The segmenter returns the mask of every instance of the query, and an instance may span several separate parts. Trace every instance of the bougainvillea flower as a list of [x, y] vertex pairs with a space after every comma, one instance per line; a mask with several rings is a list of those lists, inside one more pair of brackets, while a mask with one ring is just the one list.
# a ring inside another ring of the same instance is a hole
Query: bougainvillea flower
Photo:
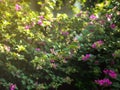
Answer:
[[36, 51], [40, 51], [40, 48], [36, 48]]
[[105, 86], [106, 87], [111, 85], [113, 83], [107, 78], [106, 78], [99, 80], [95, 80], [95, 83], [99, 84], [101, 86]]
[[117, 73], [115, 71], [111, 70], [109, 70], [109, 76], [112, 78], [117, 78]]
[[93, 43], [92, 46], [92, 48], [96, 48], [96, 43]]
[[42, 21], [44, 18], [43, 16], [39, 16], [39, 17]]
[[100, 46], [104, 44], [105, 43], [101, 40], [97, 40], [99, 41], [94, 42], [91, 47], [94, 48], [100, 47]]
[[89, 18], [92, 20], [95, 20], [97, 17], [96, 16], [92, 14]]
[[31, 26], [27, 25], [25, 27], [26, 30], [30, 29], [30, 27]]
[[54, 63], [56, 61], [54, 60], [50, 60], [51, 63]]
[[85, 61], [89, 59], [91, 55], [92, 54], [87, 54], [81, 58], [83, 59], [81, 60]]
[[11, 84], [10, 86], [10, 90], [15, 90], [16, 86], [16, 84]]
[[112, 78], [117, 78], [117, 73], [113, 70], [112, 70], [107, 69], [103, 70], [104, 74], [108, 75]]
[[62, 35], [66, 36], [70, 33], [69, 32], [65, 31], [62, 31]]
[[101, 45], [105, 43], [101, 40], [100, 40], [96, 42]]
[[113, 30], [116, 26], [115, 24], [111, 24], [110, 26]]
[[37, 24], [40, 25], [42, 25], [42, 20], [39, 20]]
[[22, 9], [22, 7], [20, 5], [16, 4], [15, 6], [15, 10], [18, 11]]

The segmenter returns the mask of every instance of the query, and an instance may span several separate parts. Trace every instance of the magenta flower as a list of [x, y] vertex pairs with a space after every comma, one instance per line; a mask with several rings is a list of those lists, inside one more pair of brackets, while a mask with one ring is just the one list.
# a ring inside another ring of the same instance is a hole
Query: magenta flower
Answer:
[[92, 20], [95, 20], [97, 17], [96, 16], [92, 14], [89, 18]]
[[40, 48], [36, 48], [36, 51], [40, 51]]
[[42, 21], [44, 18], [43, 16], [39, 16], [39, 17]]
[[107, 69], [105, 69], [103, 70], [104, 74], [108, 74], [109, 72], [109, 70]]
[[100, 45], [104, 44], [105, 43], [101, 40], [100, 40], [96, 42]]
[[42, 20], [39, 20], [37, 24], [40, 25], [42, 25]]
[[103, 73], [110, 76], [110, 77], [115, 79], [116, 77], [117, 79], [117, 73], [115, 71], [107, 69], [106, 69], [102, 71], [105, 72]]
[[96, 48], [96, 43], [93, 43], [92, 46], [92, 48]]
[[22, 9], [22, 7], [20, 5], [16, 4], [15, 6], [15, 10], [18, 11]]
[[115, 71], [111, 70], [109, 70], [109, 75], [110, 77], [115, 79], [116, 77], [117, 79], [117, 73]]
[[113, 30], [116, 26], [115, 24], [111, 24], [110, 26]]
[[51, 63], [54, 63], [56, 61], [54, 60], [50, 60]]
[[61, 34], [65, 36], [69, 35], [69, 32], [65, 31], [60, 32], [63, 33]]
[[107, 78], [106, 78], [99, 80], [95, 80], [95, 83], [100, 84], [98, 85], [102, 86], [106, 87], [111, 85], [113, 83]]
[[114, 57], [115, 55], [113, 52], [112, 56]]
[[16, 86], [16, 84], [11, 84], [10, 86], [10, 90], [15, 90]]
[[84, 61], [88, 60], [91, 56], [91, 54], [86, 54], [86, 55], [82, 57], [83, 62]]
[[91, 47], [94, 48], [100, 47], [100, 46], [104, 44], [105, 43], [101, 40], [97, 40], [99, 41], [94, 42]]
[[25, 28], [27, 30], [31, 28], [29, 25], [26, 25]]

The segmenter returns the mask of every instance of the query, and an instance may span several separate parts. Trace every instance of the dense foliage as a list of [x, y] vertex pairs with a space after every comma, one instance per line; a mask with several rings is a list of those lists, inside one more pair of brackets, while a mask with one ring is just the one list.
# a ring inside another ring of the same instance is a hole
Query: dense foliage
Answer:
[[[120, 65], [119, 67], [120, 61], [120, 23], [118, 22], [120, 19], [120, 2], [113, 0], [114, 1], [109, 0], [106, 2], [102, 2], [98, 4], [93, 4], [97, 6], [89, 11], [82, 11], [71, 18], [64, 14], [57, 14], [56, 18], [52, 17], [54, 16], [52, 12], [55, 8], [56, 6], [61, 7], [63, 2], [57, 2], [57, 0], [52, 0], [48, 2], [43, 2], [39, 1], [38, 4], [45, 6], [40, 8], [40, 12], [32, 11], [29, 6], [31, 4], [28, 2], [16, 0], [11, 1], [9, 0], [1, 0], [0, 3], [0, 54], [0, 89], [3, 90], [40, 90], [57, 89], [61, 86], [65, 84], [73, 85], [73, 86], [77, 87], [77, 90], [119, 90], [120, 88]], [[53, 10], [52, 10], [50, 6], [53, 6]], [[73, 4], [74, 0], [71, 0]], [[56, 1], [56, 5], [53, 1]], [[72, 4], [69, 3], [70, 7]]]

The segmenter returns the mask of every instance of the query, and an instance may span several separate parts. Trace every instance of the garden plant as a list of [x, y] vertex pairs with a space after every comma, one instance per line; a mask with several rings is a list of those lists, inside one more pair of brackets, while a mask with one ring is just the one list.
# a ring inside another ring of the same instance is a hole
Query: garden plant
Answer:
[[[120, 0], [99, 0], [91, 5], [85, 0], [69, 0], [69, 2], [65, 2], [65, 0], [42, 0], [44, 1], [38, 0], [37, 3], [38, 6], [37, 10], [33, 9], [29, 0], [0, 0], [0, 61], [0, 90], [68, 90], [66, 89], [73, 90], [120, 90], [120, 21]], [[54, 12], [61, 9], [64, 3], [67, 3], [69, 8], [74, 12], [74, 16], [70, 17], [65, 13], [57, 13], [55, 17]], [[80, 11], [77, 8], [73, 7], [73, 3], [76, 1], [80, 2], [82, 7]]]

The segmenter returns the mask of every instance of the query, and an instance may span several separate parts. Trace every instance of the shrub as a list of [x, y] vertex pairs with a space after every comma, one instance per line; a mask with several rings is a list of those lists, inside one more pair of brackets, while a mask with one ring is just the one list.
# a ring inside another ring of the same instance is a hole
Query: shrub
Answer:
[[[111, 7], [107, 8], [102, 11], [98, 8], [93, 9], [93, 13], [86, 11], [82, 11], [74, 17], [70, 18], [65, 14], [58, 14], [56, 18], [53, 17], [52, 14], [45, 12], [45, 13], [41, 11], [40, 13], [33, 11], [29, 8], [29, 5], [22, 1], [18, 2], [12, 2], [8, 0], [2, 0], [0, 4], [0, 13], [1, 17], [0, 26], [1, 31], [0, 32], [0, 65], [1, 69], [0, 76], [0, 89], [23, 90], [30, 90], [34, 89], [39, 90], [47, 90], [51, 88], [58, 89], [58, 87], [65, 83], [73, 85], [75, 84], [79, 89], [85, 90], [92, 89], [90, 90], [99, 89], [120, 89], [119, 84], [120, 78], [119, 74], [120, 70], [119, 64], [120, 54], [120, 40], [119, 35], [120, 31], [119, 22], [117, 22], [119, 18], [119, 8]], [[119, 2], [113, 1], [110, 5], [119, 7]], [[101, 13], [98, 13], [99, 10]], [[112, 11], [114, 8], [114, 12]]]

